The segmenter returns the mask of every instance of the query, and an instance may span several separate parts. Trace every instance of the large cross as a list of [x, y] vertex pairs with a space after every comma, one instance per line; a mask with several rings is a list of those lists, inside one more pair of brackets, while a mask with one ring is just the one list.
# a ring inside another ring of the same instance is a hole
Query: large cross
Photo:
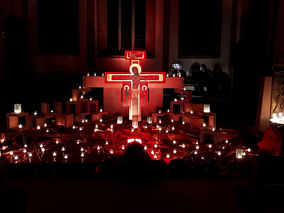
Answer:
[[149, 90], [148, 85], [150, 83], [165, 83], [166, 77], [164, 72], [145, 72], [141, 73], [142, 69], [140, 65], [140, 60], [144, 60], [146, 53], [145, 51], [125, 51], [125, 59], [131, 60], [131, 64], [129, 68], [129, 73], [125, 72], [105, 72], [105, 83], [122, 83], [122, 96], [124, 106], [129, 106], [129, 120], [137, 121], [141, 121], [141, 106], [147, 105], [148, 101]]

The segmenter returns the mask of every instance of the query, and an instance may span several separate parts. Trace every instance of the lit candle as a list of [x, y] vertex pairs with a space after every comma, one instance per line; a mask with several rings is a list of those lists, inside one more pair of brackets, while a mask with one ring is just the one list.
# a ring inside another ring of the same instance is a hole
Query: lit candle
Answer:
[[176, 140], [173, 140], [173, 144], [176, 144]]
[[43, 148], [43, 144], [40, 144], [40, 148]]
[[57, 155], [56, 151], [55, 153], [54, 151], [52, 155], [54, 156], [52, 157], [54, 157], [58, 156]]
[[105, 143], [105, 145], [108, 145], [109, 144], [107, 140]]
[[204, 104], [203, 112], [206, 113], [210, 113], [210, 104]]
[[167, 153], [166, 158], [170, 158], [170, 154], [168, 154]]
[[80, 144], [80, 141], [78, 140], [75, 142], [78, 144]]
[[64, 152], [65, 151], [65, 147], [62, 147], [61, 151]]
[[38, 124], [37, 129], [38, 130], [42, 129], [41, 128]]
[[52, 108], [51, 111], [52, 114], [54, 112]]
[[243, 149], [237, 148], [236, 151], [236, 158], [238, 159], [242, 159], [243, 157]]
[[37, 111], [34, 111], [34, 115], [37, 115]]
[[221, 156], [221, 151], [218, 151], [217, 155], [218, 153], [218, 156]]
[[83, 127], [79, 127], [79, 131], [82, 131], [83, 129]]
[[251, 152], [251, 148], [248, 148], [247, 151], [250, 152]]
[[177, 152], [176, 148], [175, 150], [174, 148], [173, 153], [176, 154]]
[[113, 154], [113, 150], [111, 148], [110, 153], [111, 154]]
[[74, 100], [71, 98], [68, 100], [71, 102]]
[[46, 129], [47, 134], [49, 131], [49, 129]]
[[181, 97], [181, 100], [184, 100], [184, 97]]
[[183, 126], [185, 123], [185, 121], [182, 121]]
[[175, 129], [174, 125], [172, 128], [172, 131], [176, 130]]
[[176, 74], [173, 74], [173, 77], [176, 77]]
[[73, 125], [72, 129], [76, 129], [76, 127], [77, 126]]
[[123, 122], [123, 116], [118, 116], [117, 119], [117, 124], [122, 124]]
[[103, 109], [101, 107], [99, 111], [102, 112], [103, 112]]
[[19, 124], [18, 127], [20, 129], [24, 128], [23, 127], [22, 124]]
[[203, 127], [206, 127], [206, 123], [203, 123]]
[[170, 109], [167, 109], [168, 114], [170, 111]]
[[83, 146], [82, 148], [81, 146], [80, 151], [83, 152], [84, 150]]
[[182, 144], [182, 148], [185, 148], [187, 146], [184, 144]]
[[147, 150], [147, 146], [144, 146], [144, 150]]
[[157, 159], [157, 155], [155, 153], [154, 158]]
[[97, 146], [97, 150], [99, 153], [100, 149], [100, 146]]
[[176, 99], [175, 97], [174, 102], [177, 102], [177, 98]]
[[125, 150], [125, 146], [123, 144], [122, 146], [122, 150]]
[[229, 142], [227, 138], [225, 141], [225, 143], [228, 143]]
[[154, 151], [152, 149], [151, 154], [154, 155]]
[[190, 114], [193, 114], [195, 112], [192, 110], [190, 110]]
[[147, 121], [150, 125], [152, 122], [152, 117], [150, 116], [147, 117]]
[[171, 119], [172, 124], [174, 121], [174, 119]]
[[101, 117], [99, 121], [102, 122], [103, 122], [103, 119]]
[[56, 140], [56, 144], [59, 144], [59, 140], [57, 138]]
[[88, 71], [87, 76], [90, 76], [90, 73]]
[[89, 99], [91, 102], [93, 100], [91, 96]]
[[81, 89], [82, 87], [80, 84], [78, 88]]
[[157, 144], [156, 145], [155, 143], [154, 148], [157, 148]]
[[24, 148], [23, 151], [23, 153], [27, 153], [27, 149]]
[[210, 144], [207, 146], [211, 149], [212, 148], [212, 144]]
[[19, 114], [23, 111], [22, 110], [21, 104], [14, 104], [14, 113]]
[[160, 110], [158, 112], [160, 115], [162, 111]]
[[195, 148], [196, 148], [197, 151], [199, 148], [200, 148], [197, 144]]
[[85, 97], [82, 95], [79, 97], [82, 99]]

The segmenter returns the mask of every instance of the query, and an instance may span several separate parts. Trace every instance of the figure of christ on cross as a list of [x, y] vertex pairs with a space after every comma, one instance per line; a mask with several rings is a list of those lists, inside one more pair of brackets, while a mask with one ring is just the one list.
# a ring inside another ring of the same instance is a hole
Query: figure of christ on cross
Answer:
[[[141, 121], [141, 105], [145, 105], [148, 99], [148, 90], [149, 92], [148, 83], [165, 83], [165, 73], [161, 72], [153, 72], [141, 73], [141, 66], [138, 64], [132, 64], [129, 69], [129, 73], [105, 72], [105, 83], [122, 83], [123, 101], [125, 106], [129, 106], [129, 120], [136, 121]], [[142, 99], [142, 104], [141, 102]]]

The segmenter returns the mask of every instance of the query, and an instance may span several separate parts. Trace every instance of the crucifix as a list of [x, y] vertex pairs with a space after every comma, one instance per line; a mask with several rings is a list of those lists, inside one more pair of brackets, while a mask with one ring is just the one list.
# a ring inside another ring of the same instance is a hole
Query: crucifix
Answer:
[[141, 106], [147, 105], [149, 98], [149, 89], [148, 85], [155, 83], [165, 83], [166, 77], [164, 72], [143, 72], [142, 74], [142, 69], [140, 65], [140, 61], [146, 58], [146, 51], [125, 51], [125, 59], [132, 61], [129, 68], [129, 72], [105, 72], [105, 83], [121, 83], [122, 85], [121, 93], [123, 105], [129, 107], [129, 120], [136, 121], [141, 121]]

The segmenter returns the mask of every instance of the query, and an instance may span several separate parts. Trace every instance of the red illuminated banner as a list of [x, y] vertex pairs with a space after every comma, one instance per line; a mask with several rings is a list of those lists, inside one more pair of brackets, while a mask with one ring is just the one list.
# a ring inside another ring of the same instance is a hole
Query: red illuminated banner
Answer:
[[125, 59], [130, 60], [142, 60], [146, 59], [146, 51], [125, 51]]

